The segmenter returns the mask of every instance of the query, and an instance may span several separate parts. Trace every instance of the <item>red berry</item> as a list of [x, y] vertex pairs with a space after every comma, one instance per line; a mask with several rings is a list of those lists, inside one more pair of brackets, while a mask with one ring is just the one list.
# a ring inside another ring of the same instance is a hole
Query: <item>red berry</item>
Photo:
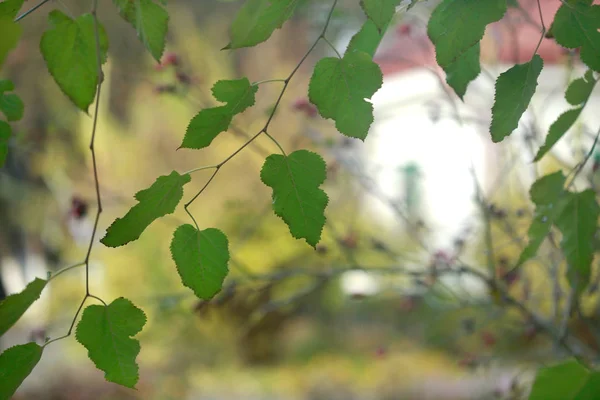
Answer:
[[375, 354], [377, 358], [382, 358], [386, 356], [387, 354], [387, 350], [383, 347], [378, 347], [375, 353]]
[[493, 347], [496, 343], [496, 339], [494, 334], [488, 331], [485, 331], [481, 333], [482, 342], [484, 343], [485, 347]]
[[396, 30], [398, 35], [408, 35], [411, 33], [412, 29], [411, 25], [409, 24], [405, 24], [398, 26], [398, 28]]
[[178, 66], [180, 62], [179, 58], [175, 53], [171, 52], [166, 54], [165, 54], [162, 61], [163, 66], [170, 66], [168, 65]]
[[76, 196], [72, 198], [71, 210], [71, 214], [75, 219], [79, 219], [83, 218], [87, 215], [88, 207], [87, 202], [86, 202], [82, 199]]

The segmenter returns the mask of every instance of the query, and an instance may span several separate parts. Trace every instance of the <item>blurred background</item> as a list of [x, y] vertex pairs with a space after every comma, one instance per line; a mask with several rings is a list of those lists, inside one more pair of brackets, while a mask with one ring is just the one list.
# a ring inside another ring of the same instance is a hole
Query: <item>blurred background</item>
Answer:
[[[512, 296], [541, 318], [567, 325], [583, 350], [598, 351], [596, 282], [590, 287], [581, 308], [586, 324], [564, 319], [560, 309], [571, 297], [564, 283], [564, 257], [551, 240], [517, 272], [509, 272], [527, 241], [526, 232], [533, 214], [527, 191], [538, 176], [561, 169], [568, 173], [589, 152], [600, 123], [598, 94], [593, 94], [579, 121], [541, 163], [531, 163], [551, 124], [568, 107], [563, 94], [569, 82], [585, 73], [577, 55], [544, 38], [539, 51], [545, 63], [534, 100], [513, 135], [499, 144], [491, 144], [489, 130], [495, 78], [512, 65], [530, 60], [539, 39], [541, 23], [537, 0], [514, 0], [504, 20], [489, 26], [482, 42], [482, 73], [469, 87], [463, 103], [447, 86], [426, 33], [427, 19], [438, 1], [427, 0], [406, 11], [409, 1], [403, 2], [375, 57], [384, 74], [384, 87], [374, 96], [375, 120], [366, 142], [345, 138], [308, 103], [307, 88], [313, 66], [322, 57], [335, 55], [330, 47], [319, 45], [293, 79], [269, 129], [288, 152], [305, 147], [322, 154], [328, 163], [328, 178], [324, 187], [330, 198], [322, 241], [316, 250], [291, 236], [286, 225], [271, 212], [271, 191], [258, 178], [265, 157], [279, 150], [264, 136], [250, 145], [225, 167], [191, 209], [200, 226], [221, 228], [229, 237], [232, 258], [223, 291], [210, 302], [200, 302], [181, 284], [168, 248], [175, 227], [189, 221], [182, 209], [153, 223], [137, 242], [113, 250], [97, 242], [92, 252], [91, 289], [107, 301], [124, 295], [145, 311], [149, 320], [141, 334], [140, 381], [136, 391], [105, 382], [74, 337], [52, 344], [15, 399], [304, 399], [308, 400], [461, 399], [523, 399], [533, 367], [566, 356], [563, 350], [515, 307], [500, 299], [477, 274], [463, 273], [462, 264], [486, 274], [490, 269], [507, 285]], [[220, 162], [261, 129], [281, 89], [280, 83], [261, 84], [255, 106], [234, 119], [233, 126], [205, 150], [177, 150], [190, 120], [200, 109], [216, 105], [209, 90], [217, 80], [247, 77], [252, 81], [286, 77], [319, 35], [332, 2], [300, 0], [296, 15], [266, 42], [252, 49], [221, 51], [228, 41], [228, 28], [242, 1], [172, 1], [166, 6], [171, 17], [166, 52], [161, 64], [155, 63], [110, 3], [101, 3], [99, 16], [111, 39], [96, 144], [101, 192], [105, 211], [101, 216], [99, 238], [108, 225], [135, 204], [134, 193], [150, 186], [157, 176]], [[2, 296], [19, 291], [31, 280], [79, 261], [85, 256], [95, 213], [95, 192], [88, 147], [92, 118], [73, 107], [47, 73], [38, 45], [52, 7], [74, 16], [88, 11], [89, 5], [73, 0], [52, 1], [23, 20], [24, 36], [5, 64], [0, 76], [11, 79], [27, 107], [10, 144], [9, 159], [0, 173], [0, 271]], [[84, 291], [84, 269], [73, 269], [52, 282], [35, 305], [0, 342], [0, 348], [65, 334]], [[365, 20], [357, 1], [341, 0], [326, 34], [341, 53]], [[595, 153], [574, 182], [577, 189], [597, 186], [599, 157]], [[561, 2], [541, 0], [544, 21], [548, 25]], [[186, 188], [184, 199], [188, 199], [206, 182], [200, 171]]]

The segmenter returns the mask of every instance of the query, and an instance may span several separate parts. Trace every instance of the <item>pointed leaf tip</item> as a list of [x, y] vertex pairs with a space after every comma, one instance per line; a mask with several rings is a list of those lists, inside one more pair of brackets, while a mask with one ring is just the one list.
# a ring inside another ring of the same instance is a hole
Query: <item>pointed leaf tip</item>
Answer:
[[76, 338], [88, 351], [88, 355], [97, 367], [105, 373], [105, 380], [130, 388], [134, 388], [139, 378], [139, 368], [136, 359], [140, 351], [140, 345], [138, 340], [131, 338], [141, 331], [146, 323], [146, 317], [143, 311], [135, 306], [131, 301], [121, 297], [115, 300], [107, 306], [101, 305], [90, 305], [84, 311], [76, 329]]
[[325, 221], [325, 216], [324, 212], [329, 200], [327, 195], [320, 187], [326, 179], [326, 163], [318, 154], [305, 150], [298, 150], [287, 156], [276, 154], [270, 155], [266, 160], [261, 171], [261, 181], [273, 189], [273, 210], [288, 226], [293, 237], [298, 239], [303, 238], [314, 248], [320, 240]]

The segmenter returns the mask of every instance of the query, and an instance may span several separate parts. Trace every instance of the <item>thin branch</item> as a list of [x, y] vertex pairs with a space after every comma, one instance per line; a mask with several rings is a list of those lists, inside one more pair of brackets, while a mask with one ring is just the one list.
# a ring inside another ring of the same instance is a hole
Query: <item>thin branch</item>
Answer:
[[35, 11], [39, 8], [46, 4], [46, 3], [50, 1], [51, 0], [44, 0], [42, 1], [33, 7], [29, 9], [14, 19], [14, 22], [18, 22], [20, 21]]
[[215, 170], [207, 182], [193, 197], [193, 198], [184, 205], [185, 210], [191, 217], [191, 214], [188, 208], [206, 189], [218, 173], [221, 168], [261, 135], [267, 132], [276, 112], [287, 89], [291, 80], [308, 57], [316, 47], [320, 40], [324, 39], [325, 35], [338, 0], [334, 0], [330, 10], [325, 24], [318, 38], [304, 55], [292, 71], [284, 81], [283, 87], [277, 99], [263, 128], [257, 133], [249, 139], [241, 146], [221, 162], [215, 166]]

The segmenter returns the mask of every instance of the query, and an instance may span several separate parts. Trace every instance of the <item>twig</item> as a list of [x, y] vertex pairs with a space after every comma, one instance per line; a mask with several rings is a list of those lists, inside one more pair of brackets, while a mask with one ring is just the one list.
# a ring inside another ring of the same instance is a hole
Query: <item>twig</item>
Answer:
[[41, 2], [29, 9], [14, 19], [14, 22], [18, 22], [26, 17], [51, 0], [42, 0]]
[[325, 38], [325, 34], [330, 22], [338, 0], [334, 0], [328, 15], [324, 26], [318, 38], [304, 55], [296, 66], [284, 81], [284, 85], [264, 126], [261, 130], [249, 139], [241, 146], [221, 162], [215, 166], [215, 170], [207, 182], [184, 206], [185, 212], [192, 218], [198, 230], [199, 228], [196, 221], [189, 210], [189, 206], [203, 193], [218, 173], [220, 169], [256, 139], [264, 133], [266, 134], [271, 123], [291, 80], [308, 57], [316, 47], [319, 42], [320, 41]]

